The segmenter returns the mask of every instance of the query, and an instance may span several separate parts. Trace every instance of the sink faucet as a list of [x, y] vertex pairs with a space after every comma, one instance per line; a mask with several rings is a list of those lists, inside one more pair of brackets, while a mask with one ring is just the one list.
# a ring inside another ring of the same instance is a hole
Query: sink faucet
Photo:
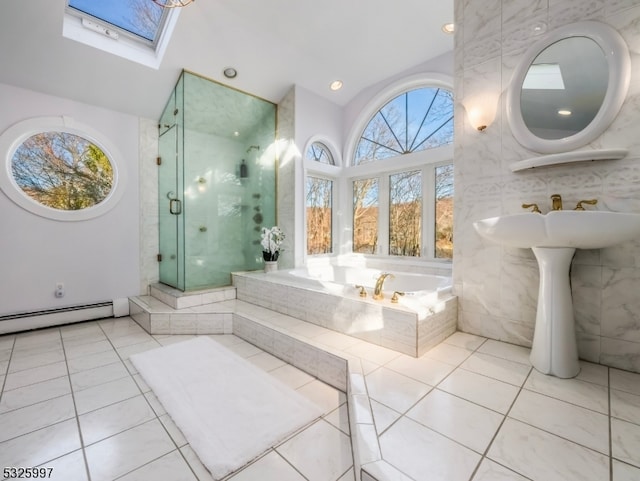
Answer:
[[393, 278], [393, 274], [387, 273], [382, 273], [378, 278], [376, 282], [373, 297], [374, 300], [379, 300], [383, 299], [383, 295], [382, 290], [385, 279], [389, 276]]
[[552, 206], [552, 210], [556, 211], [558, 210], [562, 210], [562, 200], [561, 195], [557, 194], [553, 194], [552, 196], [551, 194]]

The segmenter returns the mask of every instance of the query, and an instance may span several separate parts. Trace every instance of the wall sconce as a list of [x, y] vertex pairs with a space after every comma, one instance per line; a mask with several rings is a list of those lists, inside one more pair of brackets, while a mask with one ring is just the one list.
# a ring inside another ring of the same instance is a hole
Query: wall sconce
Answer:
[[485, 131], [487, 127], [493, 123], [496, 116], [500, 92], [481, 92], [483, 93], [467, 96], [462, 102], [466, 112], [468, 120], [472, 127], [480, 132]]

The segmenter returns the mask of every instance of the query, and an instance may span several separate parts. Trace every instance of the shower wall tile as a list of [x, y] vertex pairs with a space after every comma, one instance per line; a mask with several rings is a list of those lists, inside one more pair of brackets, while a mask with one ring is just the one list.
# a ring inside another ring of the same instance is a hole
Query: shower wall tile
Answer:
[[140, 201], [139, 205], [140, 215], [140, 294], [145, 295], [149, 293], [149, 285], [159, 281], [159, 267], [156, 257], [159, 251], [159, 237], [154, 234], [158, 232], [158, 170], [155, 160], [158, 155], [158, 133], [157, 122], [149, 119], [140, 118], [139, 123], [139, 183]]
[[[505, 248], [483, 241], [474, 230], [471, 223], [482, 218], [521, 212], [521, 203], [537, 202], [544, 213], [550, 209], [549, 195], [560, 192], [567, 209], [573, 208], [579, 199], [598, 198], [597, 209], [640, 213], [640, 138], [636, 133], [640, 114], [640, 59], [634, 46], [640, 44], [640, 4], [631, 0], [506, 0], [486, 3], [479, 0], [457, 1], [455, 24], [463, 26], [456, 36], [455, 78], [456, 82], [455, 165], [454, 259], [453, 264], [454, 292], [459, 296], [458, 329], [527, 346], [532, 341], [538, 293], [536, 262], [530, 250]], [[548, 32], [562, 25], [583, 20], [603, 21], [617, 29], [631, 48], [632, 63], [630, 89], [619, 114], [604, 133], [585, 148], [629, 148], [628, 158], [613, 162], [594, 162], [512, 173], [509, 167], [513, 162], [540, 155], [521, 146], [513, 136], [506, 114], [506, 97], [513, 73], [527, 48], [541, 37], [532, 30], [535, 24]], [[578, 250], [573, 260], [571, 278], [579, 350], [581, 358], [638, 371], [640, 366], [640, 305], [636, 298], [640, 288], [640, 239], [601, 250]], [[484, 90], [499, 94], [497, 120], [481, 134], [472, 130], [462, 106]], [[499, 35], [499, 49], [494, 44], [494, 35]]]

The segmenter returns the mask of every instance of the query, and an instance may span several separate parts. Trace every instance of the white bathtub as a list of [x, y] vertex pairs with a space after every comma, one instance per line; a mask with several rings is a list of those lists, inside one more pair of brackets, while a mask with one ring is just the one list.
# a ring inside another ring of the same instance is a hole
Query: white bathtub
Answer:
[[[376, 281], [383, 272], [375, 269], [325, 265], [266, 273], [256, 272], [233, 273], [233, 278], [237, 299], [264, 307], [289, 316], [334, 330], [413, 356], [419, 356], [454, 332], [457, 324], [457, 298], [451, 294], [451, 281], [449, 277], [396, 272], [385, 280], [382, 300], [373, 300], [373, 292]], [[404, 292], [397, 303], [392, 303], [391, 298], [394, 291]], [[357, 285], [365, 285], [367, 298], [360, 297]]]
[[424, 305], [428, 305], [439, 299], [450, 296], [452, 281], [451, 277], [391, 271], [384, 271], [376, 269], [326, 265], [309, 268], [300, 268], [280, 271], [270, 274], [299, 283], [304, 286], [311, 287], [316, 287], [334, 294], [341, 294], [351, 297], [361, 291], [354, 286], [359, 285], [364, 286], [369, 296], [372, 296], [377, 279], [384, 273], [389, 273], [393, 275], [386, 278], [383, 287], [383, 293], [386, 299], [390, 299], [395, 291], [401, 292], [406, 295], [400, 297], [400, 304], [411, 305], [416, 301]]

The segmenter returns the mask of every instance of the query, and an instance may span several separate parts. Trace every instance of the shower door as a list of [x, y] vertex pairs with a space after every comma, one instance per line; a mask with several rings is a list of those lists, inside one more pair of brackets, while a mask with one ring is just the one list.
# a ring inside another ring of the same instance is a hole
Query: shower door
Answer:
[[176, 123], [160, 134], [159, 143], [160, 164], [158, 173], [159, 177], [158, 203], [159, 207], [159, 247], [160, 255], [159, 274], [161, 282], [184, 291], [185, 282], [184, 277], [183, 232], [183, 216], [182, 212], [183, 200], [183, 193], [180, 186], [182, 176], [178, 156], [178, 128]]

